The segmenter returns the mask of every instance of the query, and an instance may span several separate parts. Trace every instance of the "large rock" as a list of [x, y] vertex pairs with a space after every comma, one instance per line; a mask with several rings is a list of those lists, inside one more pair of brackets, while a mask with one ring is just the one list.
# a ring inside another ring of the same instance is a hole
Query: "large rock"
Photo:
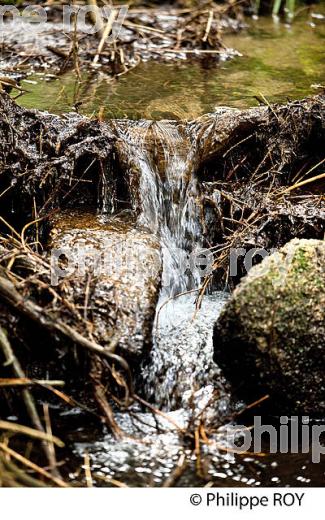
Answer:
[[320, 240], [302, 240], [294, 239], [276, 253], [264, 259], [262, 263], [252, 268], [234, 292], [233, 296], [216, 323], [214, 331], [214, 358], [237, 390], [239, 395], [247, 400], [255, 400], [264, 393], [270, 393], [272, 410], [278, 413], [303, 413], [315, 416], [325, 414], [325, 242]]
[[[88, 324], [89, 330], [96, 341], [103, 346], [116, 345], [117, 351], [128, 359], [140, 359], [150, 347], [152, 342], [152, 329], [160, 287], [162, 267], [159, 242], [156, 237], [136, 227], [132, 222], [116, 218], [105, 219], [89, 213], [78, 211], [65, 211], [52, 219], [51, 243], [52, 263], [52, 284], [60, 283], [62, 289], [65, 278], [70, 280], [66, 290], [73, 291], [70, 300], [74, 301], [77, 308]], [[62, 264], [60, 258], [66, 260]]]

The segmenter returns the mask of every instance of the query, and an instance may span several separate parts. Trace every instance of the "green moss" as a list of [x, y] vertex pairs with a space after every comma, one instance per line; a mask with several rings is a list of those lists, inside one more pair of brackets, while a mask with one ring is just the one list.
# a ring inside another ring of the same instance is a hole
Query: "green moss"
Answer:
[[307, 253], [309, 252], [303, 249], [304, 248], [299, 248], [296, 252], [293, 260], [293, 264], [295, 272], [302, 272], [310, 270], [311, 265], [310, 260], [310, 254]]
[[[324, 316], [325, 296], [325, 242], [318, 240], [302, 240], [294, 239], [277, 253], [264, 259], [262, 263], [252, 269], [236, 290], [230, 303], [217, 324], [219, 340], [223, 348], [235, 349], [229, 356], [234, 359], [239, 356], [238, 365], [252, 370], [248, 360], [253, 359], [263, 383], [276, 395], [290, 393], [290, 400], [294, 403], [293, 408], [301, 411], [314, 410], [315, 404], [321, 402], [325, 388], [323, 357], [325, 356], [325, 320]], [[236, 344], [242, 347], [237, 349]]]

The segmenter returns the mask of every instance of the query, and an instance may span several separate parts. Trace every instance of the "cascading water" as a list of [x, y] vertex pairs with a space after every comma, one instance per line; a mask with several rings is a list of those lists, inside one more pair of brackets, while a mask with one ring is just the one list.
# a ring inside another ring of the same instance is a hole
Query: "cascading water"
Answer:
[[160, 237], [163, 257], [163, 264], [162, 297], [169, 297], [191, 289], [197, 288], [200, 280], [198, 272], [192, 269], [190, 273], [187, 264], [188, 253], [194, 251], [200, 244], [199, 209], [197, 203], [199, 192], [197, 180], [192, 172], [193, 152], [189, 143], [175, 124], [168, 122], [151, 122], [145, 121], [139, 123], [134, 133], [128, 133], [127, 150], [128, 161], [138, 170], [140, 178], [139, 189], [141, 210], [138, 222]]
[[167, 411], [193, 406], [193, 399], [198, 410], [208, 402], [213, 396], [221, 377], [218, 369], [212, 360], [212, 336], [213, 324], [225, 300], [225, 296], [221, 294], [206, 298], [197, 318], [193, 321], [196, 294], [200, 286], [202, 272], [199, 265], [199, 256], [202, 250], [199, 202], [200, 198], [199, 185], [195, 173], [196, 149], [182, 132], [182, 127], [168, 121], [152, 122], [145, 121], [137, 123], [133, 131], [128, 131], [127, 140], [123, 129], [123, 145], [128, 147], [125, 155], [128, 159], [129, 168], [138, 172], [139, 178], [139, 198], [140, 212], [138, 223], [159, 236], [163, 258], [162, 288], [157, 308], [157, 312], [153, 335], [153, 347], [150, 357], [142, 372], [145, 396]]
[[[115, 419], [123, 430], [129, 434], [128, 438], [116, 441], [110, 433], [90, 444], [80, 443], [75, 445], [77, 453], [82, 454], [87, 450], [93, 463], [91, 468], [103, 476], [140, 486], [162, 484], [172, 472], [180, 457], [185, 456], [189, 461], [193, 460], [192, 449], [179, 434], [179, 427], [190, 432], [201, 424], [211, 427], [214, 432], [213, 442], [205, 447], [206, 455], [210, 458], [208, 471], [210, 475], [220, 474], [220, 463], [225, 465], [225, 476], [231, 478], [241, 471], [241, 466], [231, 468], [227, 458], [218, 448], [225, 437], [218, 429], [223, 418], [228, 417], [230, 394], [217, 366], [212, 362], [213, 346], [212, 339], [213, 325], [226, 300], [226, 296], [222, 292], [206, 297], [194, 320], [196, 298], [202, 272], [193, 262], [188, 267], [188, 255], [201, 250], [201, 240], [199, 196], [199, 184], [195, 176], [196, 150], [182, 132], [182, 128], [171, 122], [137, 122], [126, 125], [122, 122], [115, 122], [115, 131], [120, 140], [120, 152], [127, 170], [127, 176], [133, 184], [131, 192], [135, 194], [134, 207], [138, 214], [138, 226], [144, 227], [159, 237], [163, 258], [163, 277], [153, 333], [153, 348], [139, 376], [139, 392], [157, 408], [165, 412], [164, 418], [143, 410], [135, 403], [129, 413], [115, 413]], [[192, 469], [184, 478], [188, 485], [198, 484], [195, 470], [191, 461]]]
[[[225, 293], [216, 293], [204, 298], [202, 307], [194, 320], [196, 294], [190, 293], [200, 285], [200, 269], [186, 269], [185, 257], [194, 250], [200, 248], [199, 189], [195, 174], [195, 160], [196, 150], [192, 148], [180, 129], [170, 122], [151, 123], [145, 122], [127, 123], [127, 136], [122, 122], [116, 124], [116, 133], [120, 137], [129, 170], [128, 176], [137, 186], [138, 200], [134, 200], [134, 208], [138, 210], [138, 225], [145, 227], [160, 238], [164, 264], [163, 282], [153, 335], [153, 347], [147, 364], [143, 368], [138, 386], [145, 398], [166, 414], [152, 413], [135, 402], [129, 410], [115, 413], [115, 419], [127, 436], [116, 441], [111, 433], [103, 434], [89, 429], [76, 432], [75, 452], [83, 457], [86, 451], [90, 456], [92, 473], [107, 483], [113, 482], [133, 486], [175, 485], [175, 475], [178, 475], [176, 485], [197, 486], [210, 482], [224, 486], [242, 485], [259, 486], [263, 481], [263, 472], [269, 485], [277, 463], [270, 460], [268, 464], [250, 456], [237, 459], [229, 449], [229, 433], [220, 427], [223, 421], [228, 422], [232, 410], [230, 394], [217, 366], [212, 361], [212, 336], [213, 326], [226, 300]], [[183, 470], [179, 462], [186, 460]], [[206, 136], [200, 133], [201, 144]], [[180, 427], [187, 435], [180, 434]], [[204, 440], [207, 431], [208, 443]]]

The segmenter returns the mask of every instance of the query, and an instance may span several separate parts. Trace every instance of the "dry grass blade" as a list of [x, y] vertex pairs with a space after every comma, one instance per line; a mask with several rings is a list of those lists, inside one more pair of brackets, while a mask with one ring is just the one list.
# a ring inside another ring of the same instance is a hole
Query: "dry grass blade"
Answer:
[[[21, 366], [12, 349], [6, 334], [4, 330], [0, 326], [0, 346], [3, 352], [7, 366], [11, 365], [13, 369], [14, 374], [19, 378], [25, 379], [26, 378]], [[32, 394], [28, 389], [24, 388], [22, 391], [23, 400], [32, 424], [40, 433], [44, 433], [44, 429], [37, 410]], [[52, 436], [48, 435], [48, 443], [43, 442], [42, 444], [43, 450], [50, 464], [53, 459], [51, 447], [52, 443]], [[53, 472], [58, 476], [60, 476], [56, 468], [53, 468]]]
[[27, 378], [0, 378], [0, 387], [24, 386], [29, 386], [38, 385], [46, 387], [47, 386], [64, 386], [64, 381], [56, 380], [35, 380]]
[[99, 34], [101, 35], [103, 34], [104, 26], [104, 22], [100, 9], [97, 4], [97, 0], [87, 0], [88, 5], [92, 8], [89, 13], [90, 17], [91, 20], [94, 25], [99, 28]]
[[108, 37], [111, 32], [114, 22], [117, 16], [117, 12], [116, 10], [112, 10], [109, 17], [102, 34], [100, 42], [95, 56], [93, 61], [93, 65], [95, 65], [98, 63], [99, 57], [102, 51], [106, 41]]
[[182, 454], [179, 459], [176, 466], [169, 477], [165, 481], [162, 486], [164, 488], [173, 487], [183, 474], [185, 471], [187, 467], [186, 455]]
[[17, 434], [21, 434], [41, 441], [50, 442], [54, 444], [58, 447], [62, 448], [66, 445], [58, 438], [56, 436], [52, 436], [48, 434], [26, 426], [14, 423], [8, 421], [0, 420], [0, 429], [5, 431], [10, 432]]
[[64, 481], [50, 474], [49, 472], [32, 462], [13, 450], [3, 443], [0, 443], [0, 448], [3, 452], [12, 457], [23, 464], [27, 467], [39, 474], [48, 479], [58, 486], [66, 488], [69, 487]]
[[304, 186], [310, 184], [314, 182], [325, 178], [325, 173], [323, 173], [313, 177], [300, 182], [298, 182], [282, 191], [281, 190], [281, 195], [288, 193], [294, 190]]
[[[53, 442], [54, 441], [49, 441], [47, 445], [48, 447], [48, 456], [50, 465], [51, 473], [54, 474], [56, 473], [57, 463], [55, 449]], [[46, 427], [46, 431], [50, 438], [53, 439], [53, 435], [51, 422], [50, 417], [49, 408], [48, 404], [44, 404], [43, 406], [44, 412], [44, 418]]]
[[117, 480], [113, 478], [107, 477], [103, 475], [100, 475], [95, 473], [93, 476], [95, 479], [106, 483], [119, 488], [128, 488], [128, 486], [122, 482]]
[[91, 471], [90, 462], [90, 458], [88, 452], [84, 454], [84, 467], [86, 482], [86, 484], [88, 488], [92, 488], [93, 486], [93, 481]]

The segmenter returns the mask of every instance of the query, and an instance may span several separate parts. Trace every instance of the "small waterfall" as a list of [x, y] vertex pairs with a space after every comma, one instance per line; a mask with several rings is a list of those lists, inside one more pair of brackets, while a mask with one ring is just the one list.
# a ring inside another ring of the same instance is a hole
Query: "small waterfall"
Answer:
[[[172, 422], [191, 432], [199, 423], [217, 428], [228, 417], [230, 408], [230, 393], [218, 367], [213, 363], [213, 326], [226, 300], [225, 293], [216, 293], [204, 298], [202, 307], [194, 321], [196, 293], [201, 281], [201, 274], [198, 268], [186, 269], [188, 254], [202, 247], [200, 223], [200, 189], [195, 175], [197, 151], [183, 133], [182, 128], [169, 121], [155, 122], [140, 121], [132, 123], [120, 121], [114, 123], [114, 130], [119, 139], [119, 159], [128, 179], [132, 204], [138, 215], [138, 225], [146, 228], [159, 237], [163, 258], [163, 280], [153, 333], [153, 345], [149, 356], [141, 370], [138, 393], [167, 414], [163, 417], [135, 407], [132, 416], [124, 412], [115, 415], [118, 425], [130, 435], [126, 439], [116, 440], [109, 434], [99, 441], [76, 444], [76, 452], [83, 455], [86, 449], [91, 455], [94, 470], [110, 477], [142, 486], [153, 482], [158, 485], [171, 474], [181, 457], [186, 456], [192, 468], [189, 473], [191, 483], [196, 483], [192, 447], [186, 446]], [[224, 454], [220, 457], [213, 443], [211, 452], [218, 466], [223, 461]], [[224, 439], [223, 433], [217, 433], [214, 438], [220, 441]]]
[[141, 121], [125, 134], [124, 128], [122, 136], [127, 148], [126, 153], [130, 168], [136, 168], [139, 175], [139, 203], [141, 210], [138, 222], [160, 238], [163, 256], [163, 284], [162, 298], [167, 298], [199, 286], [200, 278], [194, 268], [189, 269], [187, 263], [188, 255], [201, 247], [200, 240], [199, 209], [197, 202], [199, 195], [198, 183], [193, 172], [193, 165], [194, 153], [188, 140], [181, 133], [177, 125], [167, 121], [156, 122], [148, 121]]
[[189, 255], [193, 260], [202, 247], [202, 233], [200, 223], [200, 197], [199, 184], [195, 175], [196, 157], [196, 148], [182, 131], [181, 126], [169, 121], [152, 122], [148, 121], [140, 121], [126, 128], [116, 123], [117, 134], [121, 139], [122, 152], [127, 165], [129, 177], [138, 176], [138, 191], [137, 204], [140, 208], [137, 222], [159, 236], [163, 257], [163, 268], [162, 287], [158, 305], [153, 337], [154, 343], [149, 362], [143, 369], [144, 388], [146, 397], [168, 411], [186, 407], [194, 393], [202, 406], [215, 390], [215, 382], [220, 379], [219, 371], [212, 361], [212, 332], [218, 309], [222, 306], [225, 299], [224, 295], [220, 295], [205, 303], [196, 321], [192, 320], [195, 309], [195, 291], [200, 287], [201, 274], [199, 269], [193, 262], [189, 263]]

